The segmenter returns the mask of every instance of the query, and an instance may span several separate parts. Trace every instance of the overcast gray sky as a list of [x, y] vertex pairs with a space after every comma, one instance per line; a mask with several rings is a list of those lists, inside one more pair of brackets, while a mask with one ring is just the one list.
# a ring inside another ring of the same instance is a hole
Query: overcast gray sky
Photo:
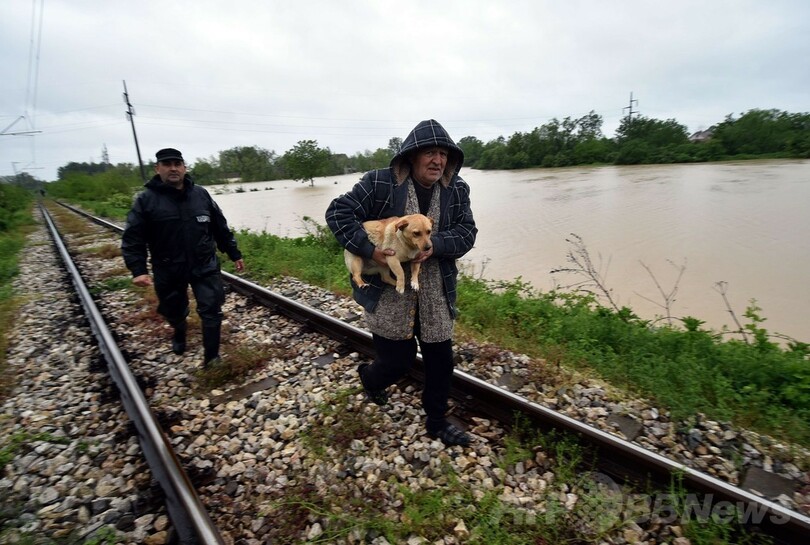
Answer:
[[604, 118], [603, 133], [612, 137], [632, 94], [641, 115], [658, 119], [674, 118], [693, 132], [754, 108], [772, 108], [793, 112], [810, 112], [810, 2], [803, 0], [564, 0], [412, 0], [406, 1], [366, 0], [137, 0], [0, 0], [0, 174], [26, 171], [39, 179], [55, 180], [57, 168], [71, 162], [100, 162], [105, 145], [112, 163], [137, 163], [137, 154], [122, 95], [126, 80], [144, 163], [161, 147], [179, 147], [189, 163], [236, 146], [258, 146], [283, 154], [301, 140], [314, 139], [334, 152], [350, 154], [387, 146], [390, 137], [403, 137], [420, 119], [437, 118], [456, 140], [471, 135], [485, 141], [538, 127], [553, 118], [579, 117], [593, 110]]

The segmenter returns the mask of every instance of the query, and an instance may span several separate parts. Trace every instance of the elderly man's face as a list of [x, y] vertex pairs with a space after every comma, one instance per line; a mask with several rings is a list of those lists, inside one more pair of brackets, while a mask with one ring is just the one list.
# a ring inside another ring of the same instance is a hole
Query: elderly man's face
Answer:
[[436, 146], [419, 150], [414, 157], [412, 175], [415, 180], [421, 185], [429, 188], [441, 178], [447, 163], [448, 155], [448, 149]]

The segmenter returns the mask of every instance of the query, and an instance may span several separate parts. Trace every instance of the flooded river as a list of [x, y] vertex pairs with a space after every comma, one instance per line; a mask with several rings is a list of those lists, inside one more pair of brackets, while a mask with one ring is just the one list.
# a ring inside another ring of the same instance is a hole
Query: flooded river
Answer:
[[[755, 161], [687, 165], [617, 166], [507, 171], [462, 170], [462, 176], [471, 186], [472, 207], [479, 230], [476, 246], [461, 263], [470, 274], [497, 280], [520, 279], [541, 290], [573, 284], [578, 278], [567, 274], [551, 274], [551, 270], [565, 265], [572, 232], [580, 237], [618, 305], [629, 307], [646, 319], [664, 315], [664, 300], [652, 276], [666, 293], [675, 287], [681, 265], [685, 267], [671, 308], [673, 316], [695, 316], [712, 328], [735, 327], [715, 284], [727, 281], [727, 296], [740, 321], [750, 300], [755, 298], [768, 330], [810, 342], [810, 243], [810, 161]], [[314, 187], [290, 180], [210, 187], [233, 228], [294, 237], [305, 233], [303, 217], [312, 217], [321, 224], [326, 206], [336, 196], [351, 189], [359, 174], [316, 179]]]

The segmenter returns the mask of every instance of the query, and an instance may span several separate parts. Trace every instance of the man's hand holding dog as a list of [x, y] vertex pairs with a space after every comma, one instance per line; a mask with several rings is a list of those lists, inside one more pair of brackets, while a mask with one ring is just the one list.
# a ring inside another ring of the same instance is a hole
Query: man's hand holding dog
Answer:
[[[374, 255], [371, 256], [372, 259], [384, 267], [388, 266], [388, 261], [386, 261], [386, 256], [393, 255], [395, 254], [394, 250], [389, 249], [387, 250], [382, 250], [378, 248], [374, 248]], [[411, 261], [415, 263], [422, 263], [428, 258], [433, 255], [433, 247], [431, 249], [425, 252], [419, 252]]]
[[433, 252], [432, 246], [429, 250], [419, 252], [411, 261], [415, 263], [421, 263], [425, 261], [432, 256]]
[[372, 258], [374, 261], [383, 267], [388, 267], [387, 256], [393, 256], [396, 252], [392, 249], [384, 249], [375, 248]]
[[[375, 248], [372, 258], [373, 260], [382, 266], [387, 266], [387, 261], [385, 257], [395, 255], [395, 251], [391, 249], [382, 250], [378, 248]], [[426, 251], [419, 252], [411, 261], [415, 263], [422, 263], [434, 254], [432, 248]]]

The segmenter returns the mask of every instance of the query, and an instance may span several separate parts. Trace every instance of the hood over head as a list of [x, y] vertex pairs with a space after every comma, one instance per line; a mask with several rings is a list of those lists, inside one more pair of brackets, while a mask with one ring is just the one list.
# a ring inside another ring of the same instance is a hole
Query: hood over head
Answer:
[[402, 183], [410, 173], [411, 167], [411, 157], [417, 150], [432, 147], [439, 146], [448, 149], [448, 160], [441, 181], [444, 186], [448, 185], [453, 176], [459, 172], [463, 164], [464, 156], [462, 149], [456, 145], [447, 132], [437, 121], [431, 119], [420, 122], [408, 135], [403, 142], [399, 152], [392, 158], [390, 165], [394, 173], [397, 183]]

